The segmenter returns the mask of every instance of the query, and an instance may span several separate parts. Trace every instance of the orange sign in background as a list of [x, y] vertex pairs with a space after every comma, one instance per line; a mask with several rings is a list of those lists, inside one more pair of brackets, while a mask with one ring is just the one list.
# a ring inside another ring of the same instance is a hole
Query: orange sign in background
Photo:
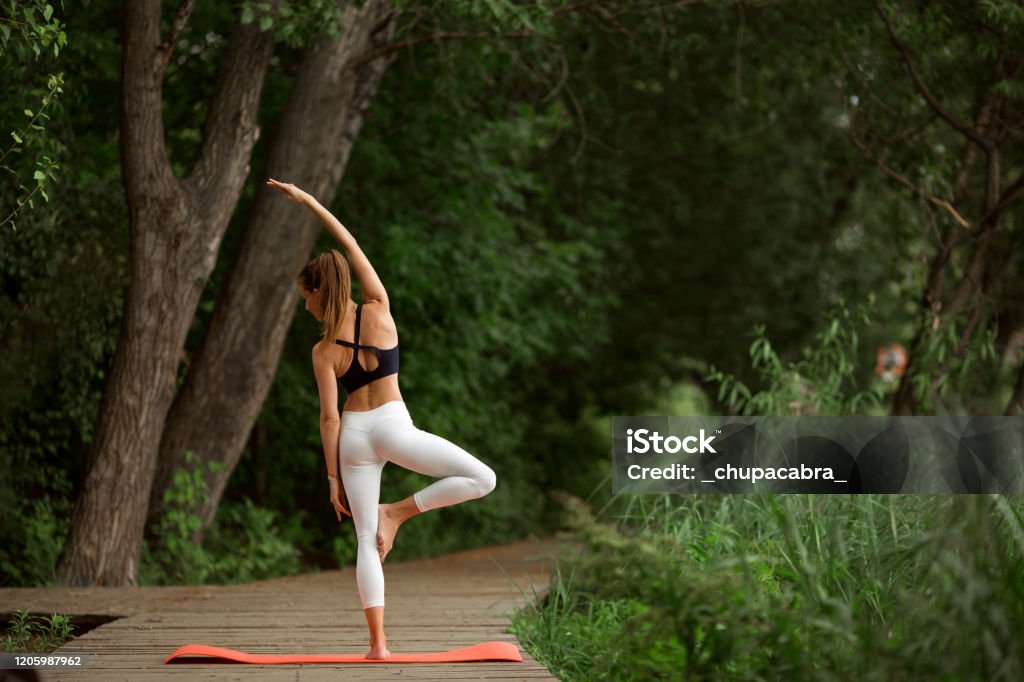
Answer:
[[884, 381], [892, 381], [903, 375], [908, 361], [908, 354], [904, 346], [898, 343], [894, 343], [878, 347], [876, 355], [876, 362], [875, 373], [879, 375]]

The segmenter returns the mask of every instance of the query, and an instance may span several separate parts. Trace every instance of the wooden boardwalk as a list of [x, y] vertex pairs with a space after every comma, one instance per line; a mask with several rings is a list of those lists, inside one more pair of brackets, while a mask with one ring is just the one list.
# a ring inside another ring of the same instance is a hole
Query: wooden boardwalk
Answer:
[[556, 679], [533, 659], [506, 629], [510, 612], [547, 592], [554, 557], [576, 550], [574, 545], [549, 536], [401, 563], [384, 563], [386, 594], [385, 628], [391, 653], [444, 651], [492, 640], [513, 642], [525, 661], [439, 664], [343, 664], [257, 665], [215, 662], [208, 663], [164, 664], [166, 657], [185, 644], [207, 644], [253, 653], [367, 653], [369, 635], [357, 593], [354, 567], [229, 586], [109, 588], [0, 588], [0, 611], [30, 610], [32, 614], [99, 615], [116, 618], [67, 643], [59, 652], [87, 654], [90, 666], [77, 670], [40, 670], [42, 680], [250, 680], [294, 681], [404, 679]]

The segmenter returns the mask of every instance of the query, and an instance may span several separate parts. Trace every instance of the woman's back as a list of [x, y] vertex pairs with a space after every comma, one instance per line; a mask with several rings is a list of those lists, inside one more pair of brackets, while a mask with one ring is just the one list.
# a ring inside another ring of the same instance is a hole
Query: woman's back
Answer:
[[398, 385], [398, 364], [399, 343], [397, 327], [388, 307], [376, 300], [351, 307], [343, 322], [340, 334], [331, 351], [336, 375], [348, 394], [343, 411], [367, 411], [389, 401], [402, 400]]

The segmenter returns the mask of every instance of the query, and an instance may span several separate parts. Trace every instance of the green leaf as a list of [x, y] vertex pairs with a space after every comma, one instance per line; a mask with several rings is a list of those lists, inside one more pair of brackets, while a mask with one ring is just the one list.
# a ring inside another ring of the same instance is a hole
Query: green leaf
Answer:
[[46, 20], [48, 23], [53, 13], [53, 8], [51, 5], [47, 4], [44, 10], [43, 14], [45, 22]]
[[260, 30], [265, 31], [269, 29], [273, 25], [273, 21], [272, 17], [268, 16], [262, 16], [259, 22]]
[[243, 10], [241, 18], [243, 24], [248, 24], [252, 22], [254, 18], [252, 7], [246, 6]]

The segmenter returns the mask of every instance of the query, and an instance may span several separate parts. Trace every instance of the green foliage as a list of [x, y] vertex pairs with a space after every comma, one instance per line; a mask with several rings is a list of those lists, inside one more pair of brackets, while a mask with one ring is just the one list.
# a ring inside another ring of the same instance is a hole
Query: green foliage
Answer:
[[993, 395], [987, 392], [999, 381], [998, 372], [1002, 364], [996, 350], [996, 326], [972, 325], [970, 319], [951, 318], [945, 326], [931, 325], [935, 317], [926, 313], [921, 321], [923, 338], [915, 363], [926, 371], [919, 371], [910, 377], [919, 412], [928, 413], [942, 413], [957, 414], [969, 412], [1000, 414], [1010, 391], [1000, 391]]
[[[155, 547], [149, 548], [149, 557], [144, 556], [140, 573], [140, 582], [147, 584], [158, 584], [164, 575], [171, 583], [202, 584], [210, 570], [210, 562], [203, 547], [193, 542], [194, 535], [202, 528], [202, 520], [195, 512], [208, 498], [208, 491], [203, 464], [192, 451], [186, 451], [185, 458], [187, 466], [192, 467], [198, 463], [190, 472], [180, 468], [174, 472], [173, 482], [164, 495], [164, 502], [173, 505], [159, 520], [157, 527], [157, 542]], [[210, 461], [211, 471], [214, 464]]]
[[[906, 253], [924, 253], [920, 258], [936, 270], [919, 272], [911, 300], [918, 300], [927, 286], [931, 310], [923, 314], [913, 311], [917, 344], [909, 350], [912, 357], [908, 376], [919, 413], [1002, 413], [1010, 396], [1015, 370], [994, 362], [996, 330], [1015, 325], [1020, 310], [1006, 263], [996, 253], [1009, 254], [1021, 238], [1021, 225], [1012, 208], [990, 216], [987, 187], [992, 183], [1005, 189], [1018, 176], [1021, 165], [1019, 134], [1006, 119], [986, 120], [990, 106], [1017, 108], [1024, 89], [1024, 74], [1005, 60], [1024, 49], [1024, 19], [1018, 2], [882, 3], [876, 25], [890, 24], [895, 40], [886, 33], [838, 31], [830, 39], [843, 59], [842, 89], [850, 104], [844, 107], [844, 119], [850, 138], [859, 139], [873, 165], [885, 164], [889, 177], [889, 190], [910, 201], [886, 201], [919, 226], [920, 236]], [[980, 240], [966, 234], [978, 230], [984, 217], [992, 221], [988, 271], [982, 280], [983, 289], [961, 300], [959, 292], [968, 276]], [[999, 158], [998, 168], [973, 163], [972, 156], [982, 148], [961, 130], [977, 130], [992, 146], [991, 158]], [[918, 75], [920, 84], [910, 77], [907, 61]], [[939, 201], [951, 201], [952, 207], [935, 208]], [[911, 196], [907, 184], [916, 188]]]
[[170, 510], [158, 521], [154, 542], [146, 545], [140, 570], [140, 584], [221, 584], [243, 582], [297, 573], [299, 569], [298, 552], [288, 536], [295, 533], [295, 527], [283, 533], [278, 526], [276, 512], [258, 507], [248, 500], [241, 504], [222, 504], [215, 522], [203, 544], [195, 543], [195, 534], [202, 528], [201, 518], [195, 513], [208, 499], [208, 487], [205, 480], [206, 472], [222, 469], [219, 463], [207, 462], [205, 468], [192, 451], [186, 451], [186, 464], [192, 470], [178, 469], [174, 475], [174, 482], [165, 493], [164, 500]]
[[326, 34], [334, 37], [340, 33], [345, 6], [332, 0], [282, 0], [273, 7], [272, 3], [246, 0], [241, 5], [240, 17], [243, 24], [248, 24], [257, 21], [261, 31], [274, 30], [274, 39], [292, 47], [304, 47], [310, 44], [316, 36]]
[[522, 610], [514, 619], [514, 630], [531, 652], [562, 678], [635, 680], [656, 678], [772, 680], [911, 679], [1012, 680], [1024, 672], [1024, 648], [1015, 633], [1024, 625], [1024, 608], [1021, 601], [1024, 549], [1021, 499], [993, 495], [947, 498], [940, 503], [915, 496], [631, 496], [617, 520], [596, 519], [579, 501], [566, 500], [569, 522], [585, 551], [560, 561], [545, 600]]
[[58, 56], [60, 49], [66, 45], [66, 37], [64, 26], [54, 14], [54, 7], [45, 0], [23, 0], [19, 2], [11, 0], [0, 4], [0, 50], [14, 49], [22, 53], [30, 51], [38, 58], [45, 47], [52, 49], [54, 57]]
[[755, 393], [734, 377], [712, 367], [705, 380], [719, 382], [718, 400], [741, 414], [751, 415], [805, 414], [828, 415], [857, 414], [866, 409], [880, 410], [883, 394], [879, 386], [855, 392], [848, 396], [846, 392], [857, 388], [855, 371], [859, 363], [857, 325], [870, 325], [870, 311], [874, 304], [873, 295], [866, 304], [858, 304], [855, 311], [850, 311], [842, 299], [825, 313], [825, 330], [816, 334], [817, 347], [804, 347], [802, 360], [784, 365], [766, 335], [766, 325], [756, 325], [754, 333], [755, 339], [750, 347], [750, 357], [766, 388]]
[[[92, 214], [118, 204], [119, 197], [108, 198], [102, 181], [94, 180], [93, 187], [82, 194], [61, 194], [47, 211], [28, 212], [20, 222], [32, 229], [0, 231], [0, 279], [4, 283], [0, 303], [0, 352], [5, 360], [0, 365], [0, 442], [0, 503], [8, 513], [0, 515], [0, 560], [10, 565], [2, 573], [5, 582], [26, 586], [49, 583], [55, 557], [63, 542], [77, 483], [81, 479], [107, 367], [115, 348], [120, 298], [107, 287], [116, 286], [123, 258], [109, 257], [107, 249], [116, 236], [84, 224], [72, 240], [64, 238], [68, 213], [87, 220]], [[65, 181], [71, 187], [78, 181], [69, 176]]]
[[210, 572], [205, 578], [205, 582], [226, 583], [248, 582], [273, 577], [300, 573], [299, 555], [295, 540], [301, 539], [301, 517], [297, 515], [282, 516], [281, 512], [256, 506], [251, 500], [245, 499], [242, 504], [228, 503], [218, 510], [217, 527], [203, 547], [209, 556], [215, 557]]
[[[0, 383], [0, 503], [8, 513], [0, 515], [0, 560], [8, 567], [0, 572], [4, 585], [33, 586], [51, 584], [54, 559], [61, 548], [89, 448], [107, 368], [116, 346], [122, 294], [127, 277], [127, 230], [116, 143], [117, 97], [112, 95], [119, 77], [119, 45], [107, 9], [93, 4], [77, 7], [67, 32], [81, 37], [62, 47], [60, 65], [65, 75], [65, 92], [45, 108], [47, 134], [25, 142], [51, 145], [66, 150], [52, 156], [88, 159], [88, 163], [67, 165], [61, 171], [61, 192], [51, 192], [45, 210], [21, 211], [17, 230], [0, 230]], [[24, 114], [29, 93], [42, 93], [43, 73], [53, 66], [46, 51], [37, 61], [30, 52], [20, 57], [14, 42], [0, 56], [7, 66], [4, 87], [18, 88], [16, 96], [0, 97], [0, 129], [20, 129], [29, 118]], [[17, 183], [1, 182], [2, 206], [15, 206]], [[80, 31], [90, 10], [98, 14], [89, 31]]]
[[3, 651], [14, 653], [37, 653], [54, 651], [73, 638], [72, 632], [73, 628], [69, 617], [55, 613], [45, 618], [32, 618], [28, 609], [15, 612], [0, 643]]
[[7, 582], [19, 586], [48, 586], [54, 584], [54, 568], [67, 534], [72, 503], [64, 498], [44, 498], [12, 500], [13, 504], [5, 505], [5, 509], [12, 510], [11, 519], [15, 530], [8, 534], [9, 541], [0, 549], [0, 566]]
[[450, 29], [476, 29], [493, 36], [514, 35], [521, 37], [529, 36], [536, 41], [545, 38], [557, 38], [558, 14], [566, 10], [571, 4], [569, 0], [559, 0], [555, 2], [516, 2], [512, 0], [490, 0], [468, 3], [457, 0], [442, 0], [438, 2], [409, 4], [429, 5], [437, 23]]
[[[4, 138], [0, 145], [0, 175], [17, 187], [17, 192], [3, 191], [0, 195], [0, 228], [9, 225], [16, 230], [15, 220], [24, 206], [34, 207], [36, 193], [48, 202], [47, 188], [56, 180], [56, 172], [61, 167], [55, 160], [63, 150], [63, 144], [48, 134], [46, 125], [55, 100], [63, 91], [63, 72], [36, 73], [36, 66], [26, 62], [30, 55], [36, 60], [42, 59], [44, 49], [47, 57], [57, 58], [67, 42], [64, 24], [54, 15], [54, 7], [44, 0], [17, 1], [0, 2], [0, 67], [6, 75], [0, 112], [0, 119], [6, 122], [3, 127]], [[16, 108], [23, 116], [21, 123], [12, 124]], [[31, 172], [31, 183], [23, 180]]]
[[[914, 336], [929, 258], [941, 247], [935, 236], [953, 218], [896, 184], [851, 144], [851, 130], [921, 188], [949, 199], [965, 146], [924, 104], [870, 5], [855, 3], [527, 3], [401, 2], [404, 47], [387, 72], [358, 139], [333, 209], [357, 236], [390, 291], [403, 345], [402, 389], [416, 423], [464, 446], [497, 469], [498, 488], [484, 500], [422, 516], [396, 544], [394, 560], [514, 537], [543, 527], [556, 511], [541, 494], [553, 486], [582, 495], [598, 486], [606, 467], [606, 414], [631, 414], [668, 399], [695, 413], [808, 411], [843, 415], [879, 409], [870, 390], [870, 348]], [[0, 121], [24, 141], [4, 161], [27, 181], [0, 184], [0, 206], [12, 208], [45, 179], [49, 203], [18, 215], [18, 229], [0, 233], [0, 504], [0, 558], [21, 571], [12, 581], [44, 581], [62, 530], [57, 523], [82, 478], [104, 382], [117, 344], [130, 255], [118, 145], [120, 54], [115, 2], [88, 2], [67, 13], [67, 44], [57, 32], [38, 54], [13, 31], [0, 56], [6, 71]], [[201, 549], [188, 546], [195, 523], [186, 512], [166, 519], [167, 541], [186, 561], [177, 574], [169, 548], [152, 545], [149, 582], [269, 573], [289, 544], [301, 549], [303, 564], [332, 567], [354, 560], [354, 537], [328, 505], [309, 348], [317, 333], [311, 320], [300, 317], [292, 327], [268, 399], [219, 511], [225, 533], [209, 532]], [[259, 111], [263, 134], [252, 163], [255, 178], [274, 136], [303, 50], [319, 30], [338, 30], [337, 2], [284, 3], [268, 18], [265, 3], [197, 3], [166, 68], [163, 118], [174, 173], [185, 176], [198, 148], [219, 60], [234, 21], [247, 10], [278, 42]], [[1014, 2], [900, 3], [896, 26], [938, 97], [968, 121], [988, 90], [1005, 99], [993, 121], [1011, 120], [1022, 86], [1009, 57], [1021, 52], [1021, 19]], [[1004, 350], [990, 330], [1013, 321], [1014, 291], [992, 286], [993, 312], [963, 342], [964, 320], [925, 336], [914, 365], [926, 370], [914, 386], [927, 409], [986, 414], [1011, 385], [1015, 368], [994, 362]], [[198, 349], [252, 206], [254, 182], [237, 210], [184, 351]], [[384, 472], [384, 500], [400, 499], [430, 480], [390, 466]], [[673, 395], [670, 388], [693, 383], [711, 367], [723, 385], [716, 402], [701, 394]], [[958, 208], [975, 215], [985, 192], [977, 160]], [[992, 249], [1009, 254], [1019, 237], [1019, 221], [1006, 220]], [[35, 1], [0, 5], [4, 17], [34, 6], [36, 26], [54, 25]], [[873, 296], [870, 327], [840, 304]], [[254, 542], [252, 567], [227, 563], [224, 552]], [[946, 282], [962, 281], [967, 258], [955, 250]], [[1001, 154], [1009, 176], [1020, 169], [1020, 153], [1011, 144]], [[54, 177], [38, 163], [60, 164], [61, 192], [48, 191]], [[243, 530], [243, 518], [263, 530], [266, 546]], [[764, 586], [779, 586], [779, 577], [762, 564]], [[708, 544], [691, 547], [694, 558], [713, 552]], [[611, 619], [619, 606], [593, 610]], [[22, 503], [50, 499], [49, 509]]]

